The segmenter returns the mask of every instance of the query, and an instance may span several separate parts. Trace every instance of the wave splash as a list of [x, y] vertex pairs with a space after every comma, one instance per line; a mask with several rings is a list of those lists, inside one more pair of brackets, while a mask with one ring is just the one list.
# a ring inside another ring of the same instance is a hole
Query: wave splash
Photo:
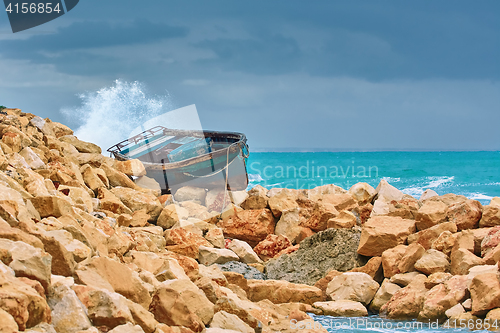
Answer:
[[74, 120], [76, 118], [82, 125], [75, 130], [75, 134], [79, 139], [92, 142], [100, 146], [104, 151], [111, 146], [127, 138], [133, 129], [139, 126], [146, 121], [163, 113], [173, 109], [171, 100], [169, 96], [152, 96], [148, 94], [144, 84], [139, 82], [129, 82], [120, 80], [116, 80], [114, 86], [106, 87], [94, 92], [86, 92], [79, 95], [83, 105], [77, 107], [61, 109], [61, 113], [70, 119]]

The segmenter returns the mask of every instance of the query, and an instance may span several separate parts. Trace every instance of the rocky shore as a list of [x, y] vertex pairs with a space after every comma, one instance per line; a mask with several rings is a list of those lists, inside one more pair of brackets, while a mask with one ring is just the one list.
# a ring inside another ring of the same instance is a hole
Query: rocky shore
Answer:
[[268, 189], [258, 186], [249, 191], [231, 192], [229, 198], [223, 191], [184, 187], [171, 195], [161, 195], [158, 184], [145, 176], [144, 166], [137, 160], [122, 162], [103, 156], [97, 145], [79, 140], [67, 126], [15, 109], [3, 109], [0, 115], [0, 332], [96, 333], [283, 332], [323, 332], [308, 314], [355, 317], [376, 313], [389, 319], [462, 320], [478, 325], [500, 319], [500, 198], [494, 198], [488, 206], [455, 194], [438, 195], [429, 189], [419, 199], [404, 194], [383, 180], [376, 189], [365, 183], [359, 183], [346, 190], [334, 185], [326, 185], [310, 190]]

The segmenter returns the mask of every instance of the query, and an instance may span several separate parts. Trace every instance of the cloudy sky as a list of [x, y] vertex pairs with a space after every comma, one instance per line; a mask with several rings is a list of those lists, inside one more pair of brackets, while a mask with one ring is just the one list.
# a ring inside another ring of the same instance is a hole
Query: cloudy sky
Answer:
[[[203, 128], [244, 132], [248, 136], [251, 149], [283, 150], [287, 149], [366, 150], [407, 149], [440, 150], [500, 150], [500, 2], [495, 0], [474, 1], [385, 1], [277, 0], [271, 1], [199, 0], [174, 1], [158, 0], [83, 0], [69, 13], [51, 22], [24, 32], [12, 34], [5, 11], [0, 14], [0, 105], [14, 107], [76, 127], [87, 117], [89, 99], [83, 101], [78, 95], [91, 93], [107, 87], [116, 87], [116, 82], [140, 82], [151, 98], [165, 101], [164, 109], [196, 104]], [[101, 122], [117, 116], [112, 103], [100, 107]]]

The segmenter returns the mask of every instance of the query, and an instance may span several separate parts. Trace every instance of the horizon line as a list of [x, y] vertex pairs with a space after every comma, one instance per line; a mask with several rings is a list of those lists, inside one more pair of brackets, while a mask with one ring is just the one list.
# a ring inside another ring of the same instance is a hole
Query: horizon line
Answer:
[[298, 148], [294, 147], [278, 148], [256, 148], [252, 149], [250, 146], [250, 152], [268, 152], [277, 153], [296, 152], [300, 153], [315, 152], [500, 152], [500, 149], [432, 149], [426, 148], [420, 149], [410, 148], [404, 149], [406, 148], [398, 149], [394, 148], [370, 149], [363, 149], [347, 148], [343, 149], [337, 148]]

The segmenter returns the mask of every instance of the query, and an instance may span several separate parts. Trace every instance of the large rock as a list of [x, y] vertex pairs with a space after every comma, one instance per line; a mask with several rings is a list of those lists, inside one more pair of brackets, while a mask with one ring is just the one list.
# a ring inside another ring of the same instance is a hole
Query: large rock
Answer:
[[249, 299], [254, 302], [258, 302], [262, 300], [267, 299], [276, 304], [296, 302], [310, 304], [322, 300], [322, 291], [318, 288], [312, 286], [301, 284], [296, 284], [285, 281], [271, 280], [248, 280], [248, 289], [247, 294]]
[[448, 272], [450, 269], [450, 264], [447, 256], [443, 253], [439, 251], [432, 249], [428, 249], [422, 256], [414, 265], [415, 269], [427, 275], [429, 275], [440, 272]]
[[214, 264], [223, 264], [232, 261], [238, 261], [239, 257], [232, 251], [227, 249], [219, 249], [211, 247], [199, 246], [199, 262], [204, 265], [208, 266]]
[[321, 310], [324, 315], [338, 317], [358, 317], [367, 316], [368, 314], [367, 310], [363, 304], [359, 302], [347, 300], [337, 300], [339, 301], [317, 302], [313, 304], [314, 307]]
[[297, 200], [300, 194], [300, 191], [291, 189], [281, 189], [276, 193], [268, 198], [268, 203], [269, 207], [276, 218], [279, 218], [283, 212], [295, 209], [299, 207]]
[[265, 209], [268, 205], [268, 199], [267, 194], [268, 190], [261, 186], [259, 185], [254, 187], [248, 192], [248, 196], [245, 201], [240, 204], [243, 209]]
[[406, 252], [407, 246], [405, 245], [399, 245], [384, 251], [381, 256], [384, 275], [387, 279], [399, 273], [399, 264], [401, 259]]
[[29, 284], [25, 283], [8, 273], [5, 273], [0, 270], [0, 308], [11, 315], [15, 321], [20, 331], [33, 327], [41, 323], [47, 323], [51, 321], [51, 314], [50, 309], [44, 297], [42, 297], [38, 291]]
[[112, 329], [117, 326], [126, 324], [128, 322], [133, 322], [133, 318], [127, 304], [126, 298], [119, 294], [105, 290], [93, 290], [80, 290], [78, 293], [81, 300], [87, 308], [89, 317], [94, 325], [99, 326], [105, 326]]
[[105, 289], [112, 292], [116, 292], [124, 296], [134, 302], [147, 307], [151, 301], [151, 298], [148, 291], [143, 285], [140, 279], [132, 274], [132, 271], [125, 265], [106, 257], [95, 257], [85, 265], [75, 271], [76, 279], [78, 283], [84, 284], [99, 289]]
[[370, 311], [378, 313], [383, 305], [387, 303], [397, 291], [402, 288], [398, 285], [389, 281], [389, 279], [384, 279], [380, 287], [377, 291], [369, 307]]
[[381, 314], [386, 316], [391, 319], [413, 319], [417, 317], [421, 310], [426, 296], [427, 290], [424, 283], [426, 279], [422, 274], [420, 277], [415, 279], [407, 286], [395, 292], [390, 301], [383, 305], [380, 310]]
[[349, 189], [348, 193], [357, 201], [359, 205], [363, 205], [369, 203], [371, 203], [377, 192], [373, 187], [366, 183], [361, 182], [354, 185]]
[[360, 231], [353, 229], [328, 229], [307, 238], [301, 242], [299, 250], [289, 255], [283, 255], [268, 262], [266, 266], [266, 270], [268, 278], [278, 280], [286, 280], [292, 282], [313, 285], [331, 270], [347, 271], [355, 267], [363, 266], [366, 261], [355, 252], [359, 243]]
[[449, 221], [455, 223], [459, 231], [469, 229], [473, 229], [477, 228], [482, 215], [482, 206], [480, 202], [475, 200], [466, 200], [452, 205], [448, 208], [447, 213], [447, 217]]
[[114, 165], [117, 170], [129, 176], [134, 176], [138, 177], [143, 176], [146, 174], [146, 170], [143, 164], [140, 160], [136, 159], [131, 159], [133, 160], [121, 161], [115, 161]]
[[285, 236], [279, 235], [268, 235], [266, 238], [254, 247], [254, 251], [258, 254], [260, 258], [264, 260], [268, 260], [275, 257], [282, 251], [292, 246], [292, 244], [289, 239]]
[[398, 267], [400, 273], [404, 273], [409, 272], [414, 270], [414, 266], [417, 261], [422, 257], [425, 252], [425, 250], [421, 245], [417, 243], [413, 243], [408, 246], [403, 256], [402, 257]]
[[500, 226], [496, 226], [496, 227], [491, 228], [481, 242], [481, 256], [485, 258], [488, 254], [490, 252], [496, 247], [500, 244]]
[[447, 217], [446, 214], [448, 207], [446, 204], [440, 201], [426, 201], [419, 209], [415, 215], [416, 224], [416, 228], [420, 231], [431, 227], [446, 221]]
[[276, 235], [281, 235], [285, 236], [294, 244], [300, 243], [302, 239], [301, 234], [305, 228], [301, 226], [310, 216], [310, 210], [298, 207], [292, 209], [284, 211], [280, 214], [280, 220], [276, 223], [275, 232]]
[[333, 278], [329, 283], [326, 292], [328, 298], [334, 301], [343, 300], [349, 300], [363, 303], [366, 307], [371, 302], [376, 293], [379, 288], [379, 284], [372, 279], [368, 274], [357, 272], [347, 272]]
[[419, 314], [419, 319], [424, 320], [428, 320], [445, 319], [446, 317], [445, 311], [464, 301], [468, 297], [467, 282], [467, 277], [465, 276], [458, 275], [449, 279], [445, 282], [434, 287], [428, 292], [421, 311]]
[[494, 273], [487, 273], [483, 274], [479, 274], [473, 278], [470, 287], [469, 286], [472, 302], [472, 314], [477, 315], [484, 315], [491, 309], [500, 307], [500, 284], [498, 274]]
[[388, 183], [385, 179], [382, 179], [376, 189], [377, 195], [377, 200], [384, 200], [389, 202], [393, 200], [398, 201], [404, 198], [404, 193]]
[[52, 216], [57, 218], [63, 215], [70, 215], [74, 212], [69, 201], [57, 196], [41, 196], [30, 199], [30, 200], [34, 207], [40, 215], [43, 218]]
[[202, 322], [206, 325], [211, 322], [214, 315], [214, 304], [208, 300], [204, 292], [197, 287], [194, 283], [189, 280], [185, 279], [176, 279], [174, 280], [170, 280], [162, 283], [160, 289], [166, 288], [165, 289], [179, 292], [181, 298], [191, 311], [202, 320]]
[[162, 286], [155, 291], [149, 310], [155, 317], [158, 322], [172, 326], [183, 326], [188, 328], [195, 332], [201, 332], [204, 330], [205, 326], [201, 318], [190, 309], [188, 304], [177, 290], [173, 289], [169, 286]]
[[338, 212], [334, 205], [329, 203], [319, 202], [314, 205], [312, 212], [309, 218], [301, 222], [300, 226], [305, 227], [317, 232], [327, 229], [329, 220], [337, 216]]
[[218, 223], [218, 227], [222, 228], [226, 237], [239, 239], [248, 242], [251, 246], [255, 246], [259, 242], [265, 239], [270, 234], [274, 233], [275, 226], [274, 217], [269, 209], [255, 209], [253, 210], [247, 210], [239, 212], [226, 220]]
[[52, 323], [56, 331], [62, 333], [71, 333], [83, 330], [89, 329], [92, 325], [87, 315], [87, 310], [83, 305], [73, 290], [68, 286], [63, 283], [57, 283], [52, 285], [47, 301], [52, 311]]
[[447, 231], [453, 233], [457, 233], [457, 225], [452, 222], [444, 222], [430, 228], [420, 231], [414, 234], [408, 236], [408, 244], [416, 242], [422, 245], [426, 250], [431, 248], [434, 241], [439, 237], [442, 232]]
[[191, 201], [195, 202], [199, 204], [203, 204], [205, 201], [206, 193], [205, 189], [189, 186], [179, 188], [175, 193], [174, 196], [175, 200], [180, 202], [185, 201]]
[[401, 244], [405, 243], [408, 236], [409, 235], [415, 232], [415, 221], [411, 220], [403, 219], [399, 217], [377, 216], [369, 219], [363, 226], [359, 245], [357, 251], [359, 254], [367, 256], [379, 256], [386, 250]]
[[157, 220], [156, 225], [160, 226], [165, 229], [169, 229], [173, 227], [176, 223], [180, 221], [188, 218], [189, 214], [188, 210], [185, 208], [175, 204], [171, 204], [164, 207], [159, 216]]
[[460, 248], [452, 252], [451, 259], [451, 274], [456, 275], [466, 275], [469, 273], [469, 269], [475, 266], [482, 265], [484, 264], [484, 260], [471, 252], [462, 248]]
[[243, 241], [238, 240], [234, 239], [227, 244], [227, 248], [235, 253], [239, 257], [241, 261], [247, 264], [256, 263], [262, 262], [262, 261], [249, 244]]
[[101, 148], [95, 144], [88, 142], [83, 141], [78, 139], [76, 136], [70, 135], [65, 135], [59, 138], [60, 141], [68, 143], [72, 145], [81, 153], [90, 153], [101, 154]]
[[110, 191], [117, 196], [130, 210], [134, 212], [142, 209], [146, 209], [146, 213], [150, 215], [150, 221], [156, 221], [162, 211], [163, 208], [160, 202], [156, 196], [147, 193], [134, 190], [135, 189], [120, 187], [116, 187]]
[[483, 207], [483, 210], [481, 219], [479, 222], [479, 227], [482, 228], [488, 227], [492, 227], [500, 225], [500, 205], [488, 205]]
[[20, 241], [15, 242], [7, 239], [0, 239], [0, 248], [9, 252], [12, 259], [8, 266], [13, 269], [17, 277], [24, 277], [35, 280], [41, 283], [46, 291], [50, 285], [51, 277], [51, 273], [52, 257], [47, 253], [39, 249]]
[[219, 328], [227, 330], [233, 330], [237, 332], [249, 333], [253, 333], [256, 331], [243, 321], [237, 316], [233, 314], [228, 313], [224, 311], [220, 311], [215, 314], [212, 321], [209, 326], [212, 328]]

